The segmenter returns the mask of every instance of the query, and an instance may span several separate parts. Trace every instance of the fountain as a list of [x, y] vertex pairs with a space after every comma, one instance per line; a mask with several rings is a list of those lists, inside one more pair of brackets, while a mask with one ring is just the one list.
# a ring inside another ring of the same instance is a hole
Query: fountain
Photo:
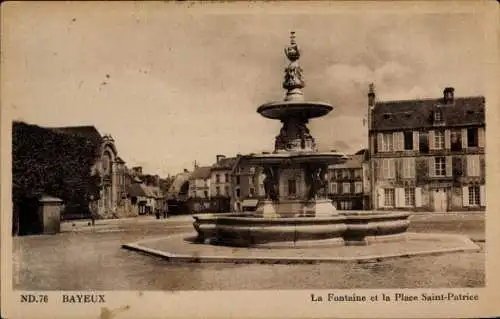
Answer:
[[265, 175], [264, 184], [266, 198], [259, 201], [256, 211], [252, 213], [237, 213], [205, 215], [194, 216], [194, 226], [198, 235], [197, 242], [221, 245], [250, 247], [283, 245], [287, 247], [309, 246], [319, 244], [366, 245], [373, 241], [401, 238], [409, 226], [409, 213], [401, 212], [338, 212], [327, 197], [327, 171], [329, 165], [341, 163], [347, 159], [346, 155], [336, 152], [320, 152], [307, 126], [310, 119], [322, 117], [332, 111], [333, 107], [329, 103], [305, 101], [303, 92], [304, 82], [301, 68], [299, 64], [300, 51], [295, 39], [295, 33], [292, 31], [290, 44], [285, 48], [285, 54], [290, 62], [285, 69], [285, 78], [283, 84], [286, 93], [283, 101], [267, 103], [258, 107], [257, 112], [265, 118], [282, 121], [282, 128], [275, 140], [275, 152], [242, 156], [240, 160], [241, 165], [261, 166]]

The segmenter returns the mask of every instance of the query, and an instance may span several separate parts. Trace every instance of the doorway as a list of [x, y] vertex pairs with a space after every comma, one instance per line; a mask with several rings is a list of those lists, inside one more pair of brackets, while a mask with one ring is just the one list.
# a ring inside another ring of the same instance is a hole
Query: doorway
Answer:
[[436, 188], [433, 193], [434, 211], [437, 212], [446, 212], [447, 210], [447, 192], [446, 188]]

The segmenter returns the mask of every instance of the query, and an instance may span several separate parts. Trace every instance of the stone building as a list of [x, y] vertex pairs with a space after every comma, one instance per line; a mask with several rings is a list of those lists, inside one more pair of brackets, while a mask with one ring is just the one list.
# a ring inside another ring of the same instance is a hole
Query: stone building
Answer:
[[127, 170], [124, 161], [118, 155], [114, 140], [111, 135], [106, 135], [102, 136], [94, 126], [74, 126], [70, 127], [63, 127], [51, 128], [55, 131], [83, 136], [92, 140], [96, 141], [101, 145], [99, 155], [92, 169], [92, 174], [98, 174], [101, 178], [101, 190], [97, 202], [98, 215], [103, 218], [114, 217], [118, 217], [123, 214], [127, 214], [124, 201], [126, 197], [127, 185]]
[[485, 210], [485, 98], [481, 96], [467, 97], [455, 97], [453, 88], [445, 88], [441, 98], [407, 100], [401, 101], [377, 101], [373, 85], [371, 85], [368, 96], [369, 145], [371, 161], [372, 201], [375, 209], [385, 209], [438, 211]]
[[340, 164], [330, 165], [328, 169], [329, 191], [328, 197], [332, 200], [334, 206], [339, 210], [364, 210], [371, 209], [369, 170], [369, 158], [368, 150], [365, 149], [353, 155], [349, 156], [345, 163]]
[[216, 162], [211, 166], [210, 189], [210, 193], [213, 203], [215, 211], [222, 212], [227, 212], [231, 210], [231, 204], [232, 184], [231, 182], [232, 178], [231, 174], [236, 163], [237, 159], [233, 157], [228, 158], [223, 155], [216, 155]]
[[194, 170], [189, 177], [188, 207], [191, 212], [199, 212], [208, 211], [212, 208], [211, 192], [210, 188], [211, 184], [211, 166], [207, 166], [197, 167], [196, 165]]
[[231, 208], [234, 211], [250, 211], [256, 209], [259, 199], [263, 199], [265, 197], [264, 184], [263, 184], [265, 176], [263, 173], [261, 168], [248, 165], [241, 165], [238, 156], [232, 171], [231, 173], [232, 179], [232, 185]]

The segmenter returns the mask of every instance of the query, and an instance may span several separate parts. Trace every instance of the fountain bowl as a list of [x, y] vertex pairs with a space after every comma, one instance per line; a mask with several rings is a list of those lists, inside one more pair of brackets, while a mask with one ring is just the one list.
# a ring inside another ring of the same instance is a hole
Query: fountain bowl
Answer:
[[288, 118], [298, 118], [307, 119], [321, 117], [327, 114], [333, 110], [333, 106], [327, 103], [323, 102], [297, 101], [280, 101], [278, 102], [272, 102], [261, 105], [257, 110], [257, 112], [266, 118], [273, 119], [278, 119], [282, 120]]
[[410, 224], [408, 212], [388, 212], [378, 211], [362, 212], [338, 211], [328, 216], [309, 216], [263, 217], [253, 213], [239, 213], [200, 215], [195, 215], [193, 225], [198, 234], [197, 242], [209, 243], [219, 245], [243, 247], [254, 247], [265, 246], [270, 243], [293, 243], [292, 246], [297, 246], [299, 242], [332, 239], [340, 241], [345, 245], [365, 245], [375, 242], [398, 239], [400, 235], [406, 232]]

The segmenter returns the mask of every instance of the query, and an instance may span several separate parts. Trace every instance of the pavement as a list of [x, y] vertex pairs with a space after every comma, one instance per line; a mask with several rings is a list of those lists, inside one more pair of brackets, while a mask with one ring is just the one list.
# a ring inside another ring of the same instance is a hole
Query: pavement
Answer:
[[[412, 288], [483, 287], [485, 283], [484, 265], [485, 261], [484, 243], [476, 243], [482, 250], [390, 259], [374, 262], [360, 263], [354, 262], [296, 264], [204, 263], [176, 263], [121, 248], [124, 244], [157, 239], [193, 231], [191, 216], [173, 216], [166, 220], [157, 220], [149, 215], [131, 219], [113, 220], [99, 220], [93, 228], [85, 225], [85, 221], [75, 223], [82, 231], [68, 231], [54, 235], [17, 236], [13, 238], [13, 289], [24, 290], [135, 290], [146, 291], [211, 290], [312, 289], [329, 289]], [[468, 235], [484, 233], [484, 225], [480, 214], [472, 218], [459, 218], [451, 217], [435, 223], [428, 218], [412, 224], [412, 232], [443, 233]]]
[[315, 246], [298, 248], [253, 248], [220, 246], [207, 244], [196, 244], [189, 240], [195, 237], [196, 233], [184, 233], [161, 238], [149, 239], [122, 245], [123, 248], [144, 253], [172, 261], [191, 262], [223, 262], [232, 263], [236, 262], [255, 263], [304, 263], [327, 262], [378, 262], [382, 260], [401, 257], [421, 256], [455, 252], [479, 251], [480, 247], [476, 246], [467, 236], [452, 234], [406, 233], [404, 237], [396, 241], [375, 243], [364, 246], [350, 246], [340, 245], [336, 242], [332, 241], [330, 245]]
[[192, 215], [174, 215], [164, 219], [165, 218], [158, 219], [154, 216], [148, 215], [142, 215], [142, 216], [122, 218], [112, 219], [101, 219], [95, 220], [95, 225], [92, 227], [90, 219], [65, 221], [61, 222], [61, 232], [69, 232], [92, 231], [114, 228], [127, 225], [140, 224], [157, 224], [176, 225], [190, 223], [194, 220]]

